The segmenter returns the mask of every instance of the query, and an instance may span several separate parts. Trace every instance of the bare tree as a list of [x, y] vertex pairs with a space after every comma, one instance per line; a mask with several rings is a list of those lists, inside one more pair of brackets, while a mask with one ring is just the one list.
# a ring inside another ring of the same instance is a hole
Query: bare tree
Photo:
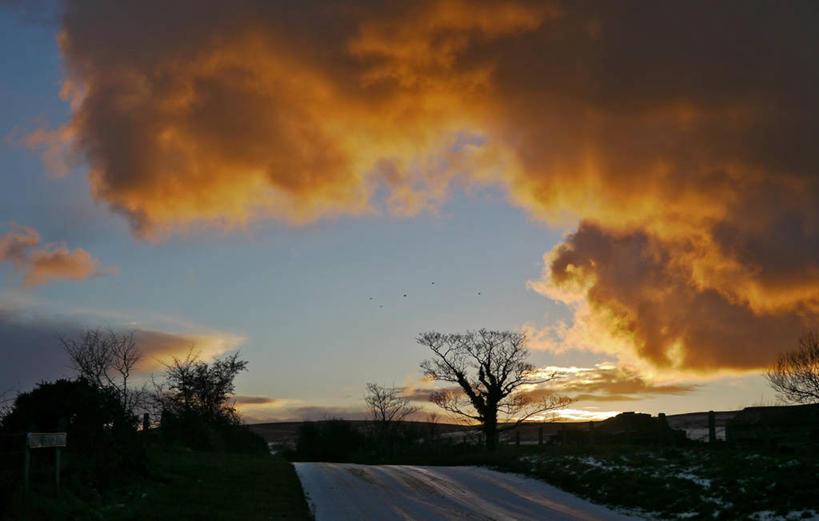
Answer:
[[[482, 329], [476, 332], [469, 331], [464, 334], [444, 334], [437, 332], [427, 332], [418, 336], [417, 341], [431, 350], [435, 357], [421, 362], [424, 375], [435, 380], [457, 384], [460, 388], [440, 390], [432, 394], [431, 401], [448, 412], [480, 423], [485, 436], [487, 449], [492, 450], [497, 446], [499, 432], [513, 428], [533, 416], [561, 408], [569, 403], [568, 399], [542, 391], [540, 399], [534, 398], [535, 393], [523, 392], [533, 386], [551, 381], [558, 377], [557, 373], [541, 376], [537, 375], [534, 366], [526, 360], [528, 355], [525, 335], [508, 331], [491, 331]], [[499, 428], [499, 423], [505, 424], [503, 428]]]
[[366, 383], [366, 391], [365, 402], [370, 409], [371, 418], [376, 429], [383, 436], [387, 436], [392, 433], [396, 427], [408, 417], [418, 411], [418, 407], [412, 406], [409, 399], [401, 394], [401, 389], [394, 387], [387, 387], [372, 383]]
[[142, 401], [145, 390], [128, 384], [141, 357], [133, 332], [117, 332], [113, 330], [96, 328], [84, 331], [80, 336], [73, 338], [60, 337], [60, 341], [79, 375], [98, 387], [112, 391], [119, 399], [125, 409], [132, 412]]
[[799, 339], [797, 349], [781, 354], [771, 369], [767, 371], [766, 376], [770, 384], [783, 399], [795, 403], [819, 403], [819, 333], [815, 331], [809, 331]]

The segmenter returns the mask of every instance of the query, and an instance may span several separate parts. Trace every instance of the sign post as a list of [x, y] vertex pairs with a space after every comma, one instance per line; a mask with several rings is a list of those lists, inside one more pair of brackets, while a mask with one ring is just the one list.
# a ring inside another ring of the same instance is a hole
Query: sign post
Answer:
[[37, 433], [29, 432], [26, 436], [26, 442], [24, 464], [24, 487], [27, 491], [29, 487], [30, 469], [30, 450], [37, 448], [55, 448], [55, 482], [57, 491], [59, 492], [60, 484], [60, 448], [66, 446], [67, 436], [66, 432], [48, 433]]

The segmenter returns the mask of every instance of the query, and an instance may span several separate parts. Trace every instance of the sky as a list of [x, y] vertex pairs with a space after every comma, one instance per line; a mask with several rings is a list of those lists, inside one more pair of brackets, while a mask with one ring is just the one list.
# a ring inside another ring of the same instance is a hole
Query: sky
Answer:
[[419, 364], [428, 355], [414, 339], [423, 331], [460, 332], [482, 328], [525, 332], [535, 367], [564, 375], [551, 390], [574, 397], [564, 418], [599, 418], [621, 411], [678, 413], [776, 403], [762, 373], [816, 323], [819, 310], [819, 156], [814, 141], [819, 132], [819, 13], [813, 3], [425, 1], [407, 3], [214, 1], [138, 2], [1, 0], [0, 22], [0, 393], [11, 395], [46, 380], [73, 374], [57, 339], [95, 326], [135, 332], [144, 354], [141, 376], [162, 370], [162, 361], [195, 350], [205, 359], [238, 350], [250, 369], [237, 379], [237, 407], [247, 422], [362, 416], [365, 382], [402, 387], [409, 396], [426, 396]]

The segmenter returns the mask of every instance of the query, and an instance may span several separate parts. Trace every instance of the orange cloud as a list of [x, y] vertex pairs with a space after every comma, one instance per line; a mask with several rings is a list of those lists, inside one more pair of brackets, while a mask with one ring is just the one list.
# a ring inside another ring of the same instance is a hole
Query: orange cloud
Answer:
[[[696, 247], [683, 242], [665, 240], [642, 230], [615, 232], [604, 227], [583, 223], [578, 230], [548, 255], [548, 265], [544, 280], [533, 287], [576, 308], [573, 327], [557, 332], [560, 339], [570, 346], [618, 354], [632, 350], [641, 359], [657, 367], [673, 370], [711, 371], [720, 369], [755, 370], [766, 367], [778, 349], [782, 349], [818, 316], [803, 302], [797, 302], [797, 307], [756, 311], [750, 303], [735, 296], [736, 286], [700, 285], [696, 279], [697, 263], [689, 259]], [[586, 335], [591, 330], [599, 334]]]
[[816, 12], [803, 4], [770, 7], [696, 1], [684, 5], [609, 3], [429, 0], [409, 3], [303, 2], [298, 5], [245, 0], [230, 6], [199, 1], [195, 18], [183, 4], [66, 1], [60, 43], [67, 73], [63, 92], [72, 102], [72, 121], [59, 133], [87, 163], [93, 194], [130, 218], [135, 233], [148, 237], [198, 225], [239, 226], [253, 219], [276, 218], [299, 223], [330, 216], [388, 212], [404, 216], [438, 207], [454, 186], [491, 184], [507, 189], [511, 201], [554, 224], [580, 227], [547, 256], [545, 277], [532, 286], [576, 309], [576, 320], [557, 338], [671, 370], [759, 370], [819, 313], [819, 159], [814, 142], [819, 130]]
[[64, 243], [48, 243], [40, 247], [41, 237], [37, 231], [29, 227], [14, 224], [13, 230], [0, 237], [0, 262], [10, 262], [18, 272], [22, 274], [24, 285], [28, 287], [43, 285], [56, 280], [80, 280], [96, 276], [116, 273], [116, 268], [102, 265], [100, 261], [79, 247], [71, 251]]
[[[450, 163], [470, 160], [459, 140], [479, 130], [480, 100], [492, 63], [478, 64], [461, 74], [456, 65], [458, 53], [474, 43], [489, 42], [539, 25], [543, 10], [511, 4], [475, 7], [460, 1], [434, 2], [416, 12], [408, 6], [368, 9], [345, 4], [304, 6], [304, 12], [265, 2], [245, 2], [227, 11], [217, 3], [199, 3], [195, 22], [183, 6], [111, 5], [68, 1], [60, 43], [67, 69], [65, 91], [75, 106], [71, 122], [61, 133], [90, 164], [89, 177], [94, 194], [129, 217], [136, 233], [147, 236], [200, 223], [233, 226], [258, 218], [279, 218], [298, 223], [340, 214], [359, 214], [379, 211], [376, 195], [384, 192], [387, 209], [399, 214], [411, 214], [439, 203], [455, 173]], [[150, 43], [130, 29], [136, 19], [155, 29]], [[321, 39], [306, 24], [333, 25]]]
[[200, 334], [187, 334], [148, 329], [134, 329], [134, 338], [142, 356], [137, 365], [137, 370], [144, 373], [162, 369], [175, 357], [182, 359], [192, 352], [202, 359], [207, 360], [213, 357], [238, 348], [244, 340], [242, 337], [222, 333]]

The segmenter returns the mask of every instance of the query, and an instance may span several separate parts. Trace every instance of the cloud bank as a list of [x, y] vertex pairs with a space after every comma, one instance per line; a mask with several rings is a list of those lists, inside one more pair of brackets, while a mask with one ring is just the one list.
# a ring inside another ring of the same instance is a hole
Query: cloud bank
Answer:
[[682, 4], [631, 2], [470, 2], [451, 0], [400, 3], [332, 2], [112, 2], [66, 0], [60, 40], [66, 71], [63, 93], [72, 103], [72, 120], [60, 133], [87, 165], [93, 194], [130, 219], [134, 232], [146, 238], [201, 225], [229, 227], [268, 217], [300, 223], [326, 217], [384, 212], [409, 215], [438, 206], [453, 187], [489, 184], [507, 189], [511, 201], [555, 225], [580, 226], [547, 256], [544, 277], [532, 287], [575, 308], [576, 318], [557, 340], [585, 348], [628, 355], [654, 367], [685, 371], [759, 370], [818, 318], [819, 305], [819, 155], [814, 141], [819, 132], [819, 13], [809, 1], [780, 4], [693, 1]]

